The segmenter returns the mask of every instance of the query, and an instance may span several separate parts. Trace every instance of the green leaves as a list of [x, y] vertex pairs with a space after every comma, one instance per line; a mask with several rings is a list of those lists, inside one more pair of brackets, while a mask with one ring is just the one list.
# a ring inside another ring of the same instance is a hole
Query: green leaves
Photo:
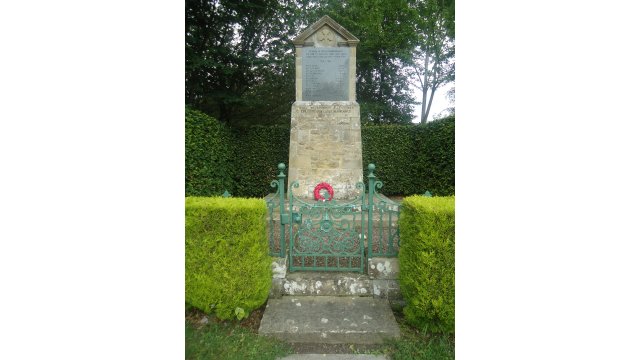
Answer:
[[243, 309], [240, 307], [236, 307], [235, 312], [234, 310], [235, 315], [238, 320], [241, 320], [246, 317], [244, 309]]
[[409, 197], [404, 199], [399, 221], [402, 245], [399, 254], [400, 276], [400, 289], [408, 305], [403, 309], [407, 321], [419, 328], [427, 328], [432, 332], [454, 333], [455, 324], [455, 197], [425, 197], [420, 195]]
[[219, 319], [243, 318], [266, 301], [271, 284], [271, 270], [267, 235], [265, 231], [266, 203], [260, 199], [225, 198], [219, 197], [186, 197], [185, 202], [185, 296], [187, 304], [209, 313], [213, 310]]
[[216, 117], [224, 123], [233, 124], [248, 118], [256, 120], [263, 116], [263, 120], [273, 120], [288, 112], [286, 104], [295, 100], [293, 57], [290, 40], [298, 30], [299, 8], [294, 0], [239, 1], [231, 0], [208, 1], [186, 0], [185, 5], [185, 103]]
[[412, 61], [411, 56], [417, 44], [418, 38], [414, 30], [418, 14], [407, 1], [399, 0], [384, 1], [376, 0], [355, 0], [341, 1], [330, 0], [322, 2], [326, 13], [360, 39], [357, 50], [357, 73], [356, 86], [357, 100], [361, 107], [361, 120], [363, 124], [370, 123], [375, 124], [410, 123], [413, 118], [413, 97], [407, 70], [411, 68]]
[[[185, 191], [187, 196], [201, 196], [222, 195], [225, 190], [238, 197], [262, 197], [274, 191], [270, 184], [276, 177], [278, 162], [288, 164], [290, 132], [289, 126], [258, 126], [242, 127], [231, 130], [216, 120], [198, 111], [187, 109], [185, 121]], [[361, 130], [363, 149], [363, 174], [365, 178], [368, 174], [366, 167], [370, 162], [376, 164], [376, 175], [385, 184], [381, 191], [387, 195], [404, 195], [423, 194], [427, 191], [436, 196], [454, 195], [455, 191], [455, 117], [449, 117], [422, 125], [364, 125]]]
[[433, 195], [442, 196], [453, 195], [455, 191], [455, 117], [451, 117], [430, 122], [424, 125], [379, 125], [362, 127], [363, 154], [364, 176], [368, 174], [366, 167], [369, 163], [374, 163], [376, 167], [376, 175], [385, 184], [381, 191], [387, 195], [403, 195], [424, 194], [427, 190]]
[[412, 78], [417, 59], [424, 59], [423, 55], [416, 55], [416, 49], [434, 48], [439, 38], [427, 32], [436, 29], [434, 19], [440, 19], [441, 29], [452, 39], [454, 26], [454, 1], [358, 0], [331, 0], [309, 1], [292, 0], [242, 1], [221, 0], [217, 1], [187, 0], [185, 4], [185, 102], [193, 107], [213, 115], [225, 124], [281, 124], [288, 123], [291, 105], [295, 99], [295, 57], [291, 40], [308, 26], [325, 14], [330, 16], [361, 40], [358, 46], [356, 92], [361, 108], [363, 123], [410, 123], [413, 117], [413, 86], [421, 81]]
[[232, 168], [233, 168], [232, 134], [230, 129], [213, 118], [199, 111], [185, 108], [185, 196], [203, 196], [220, 195], [226, 190], [233, 192]]
[[289, 150], [290, 130], [289, 126], [252, 126], [238, 129], [235, 133], [238, 149], [235, 160], [235, 177], [237, 193], [246, 197], [263, 197], [276, 190], [270, 186], [271, 181], [276, 179], [278, 162], [288, 164], [289, 160]]

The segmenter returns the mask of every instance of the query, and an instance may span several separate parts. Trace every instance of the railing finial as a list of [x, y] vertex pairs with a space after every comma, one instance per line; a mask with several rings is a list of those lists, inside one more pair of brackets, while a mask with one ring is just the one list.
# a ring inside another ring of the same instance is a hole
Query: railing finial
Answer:
[[375, 165], [372, 163], [371, 162], [368, 166], [369, 173], [368, 177], [375, 177], [374, 173], [375, 169]]

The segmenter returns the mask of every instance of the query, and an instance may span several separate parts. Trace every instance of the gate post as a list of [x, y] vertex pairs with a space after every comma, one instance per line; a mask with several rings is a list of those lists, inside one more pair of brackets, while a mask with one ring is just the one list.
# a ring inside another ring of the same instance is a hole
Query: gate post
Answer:
[[367, 235], [367, 245], [368, 243], [367, 252], [367, 261], [371, 258], [372, 250], [373, 218], [373, 204], [374, 190], [376, 179], [374, 174], [375, 166], [372, 162], [368, 166], [369, 173], [368, 176], [368, 201], [367, 208], [368, 212], [367, 217], [368, 228]]
[[285, 257], [285, 221], [283, 221], [283, 216], [285, 213], [285, 193], [286, 189], [284, 184], [284, 180], [286, 176], [284, 173], [286, 167], [284, 163], [279, 163], [278, 168], [281, 172], [277, 175], [278, 179], [278, 186], [280, 214], [281, 221], [280, 222], [280, 257]]

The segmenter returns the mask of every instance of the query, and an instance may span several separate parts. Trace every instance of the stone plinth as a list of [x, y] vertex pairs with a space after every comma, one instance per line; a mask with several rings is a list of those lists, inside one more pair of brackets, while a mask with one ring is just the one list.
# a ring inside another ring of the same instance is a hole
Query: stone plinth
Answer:
[[334, 188], [334, 199], [354, 199], [359, 193], [355, 183], [363, 181], [362, 147], [360, 121], [360, 111], [358, 103], [350, 101], [337, 101], [333, 102], [323, 101], [314, 102], [306, 101], [296, 101], [292, 107], [291, 131], [289, 159], [289, 185], [296, 179], [299, 183], [299, 187], [293, 189], [293, 193], [300, 197], [311, 198], [316, 185], [321, 182], [327, 182]]

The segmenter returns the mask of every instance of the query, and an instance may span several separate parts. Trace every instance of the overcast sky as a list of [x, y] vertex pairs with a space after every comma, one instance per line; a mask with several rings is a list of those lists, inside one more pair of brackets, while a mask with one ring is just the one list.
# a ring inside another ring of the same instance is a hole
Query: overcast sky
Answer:
[[[452, 106], [446, 96], [447, 92], [454, 86], [453, 82], [445, 85], [436, 91], [434, 97], [428, 120], [429, 121], [433, 120], [433, 116], [438, 114], [447, 108]], [[422, 107], [421, 100], [422, 102], [422, 92], [418, 89], [414, 89], [414, 99], [420, 103], [414, 107], [414, 116], [413, 123], [420, 123], [420, 114]], [[428, 96], [427, 99], [428, 102]]]

